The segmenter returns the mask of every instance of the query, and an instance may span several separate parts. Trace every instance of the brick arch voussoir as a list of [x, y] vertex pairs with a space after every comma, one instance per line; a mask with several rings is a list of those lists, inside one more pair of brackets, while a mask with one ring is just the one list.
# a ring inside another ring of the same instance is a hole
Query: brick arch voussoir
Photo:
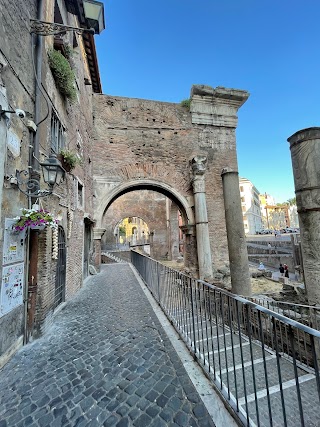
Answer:
[[100, 203], [95, 212], [96, 224], [96, 228], [102, 228], [103, 218], [108, 207], [120, 196], [129, 192], [139, 190], [153, 190], [165, 195], [170, 199], [176, 203], [182, 215], [183, 219], [185, 225], [194, 225], [194, 214], [189, 202], [188, 199], [172, 186], [166, 183], [159, 181], [148, 179], [136, 179], [125, 182], [123, 182], [111, 189], [107, 189], [99, 195]]

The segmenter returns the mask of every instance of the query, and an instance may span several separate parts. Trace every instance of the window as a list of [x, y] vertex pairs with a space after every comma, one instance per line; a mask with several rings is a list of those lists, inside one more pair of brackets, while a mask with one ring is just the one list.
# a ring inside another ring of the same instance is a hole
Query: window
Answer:
[[83, 208], [84, 206], [84, 192], [82, 183], [78, 181], [77, 186], [77, 207], [79, 208]]
[[64, 148], [65, 142], [65, 130], [62, 125], [60, 121], [54, 112], [52, 110], [51, 123], [51, 149], [56, 153], [60, 153], [60, 151]]
[[243, 192], [244, 191], [243, 186], [240, 186], [240, 192]]
[[245, 197], [241, 197], [241, 202], [244, 203], [245, 203]]

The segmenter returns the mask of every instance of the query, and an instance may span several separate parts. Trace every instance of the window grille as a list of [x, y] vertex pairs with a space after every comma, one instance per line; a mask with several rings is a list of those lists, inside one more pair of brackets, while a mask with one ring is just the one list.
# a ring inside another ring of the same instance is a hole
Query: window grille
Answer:
[[65, 130], [60, 121], [54, 112], [52, 112], [51, 121], [51, 149], [56, 153], [60, 153], [60, 151], [64, 148], [65, 144]]

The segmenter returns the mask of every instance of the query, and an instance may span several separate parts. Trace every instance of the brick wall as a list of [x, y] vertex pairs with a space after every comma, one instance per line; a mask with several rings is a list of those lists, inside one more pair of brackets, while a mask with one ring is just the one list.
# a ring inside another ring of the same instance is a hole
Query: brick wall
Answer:
[[[190, 167], [190, 161], [195, 154], [204, 153], [208, 156], [208, 165], [206, 173], [206, 187], [209, 228], [213, 267], [218, 268], [228, 263], [228, 256], [221, 174], [222, 169], [227, 166], [237, 169], [235, 138], [235, 129], [227, 127], [191, 124], [191, 112], [177, 104], [138, 99], [134, 99], [102, 95], [94, 95], [94, 143], [93, 150], [96, 199], [96, 215], [102, 214], [104, 200], [108, 200], [108, 194], [127, 182], [138, 182], [146, 179], [156, 191], [158, 183], [163, 183], [176, 191], [188, 201], [191, 209], [193, 205], [193, 197]], [[191, 235], [187, 238], [186, 257], [194, 269], [197, 265], [195, 239]]]
[[156, 259], [167, 259], [168, 247], [166, 212], [166, 197], [156, 192], [145, 190], [128, 193], [119, 197], [109, 208], [105, 214], [103, 220], [103, 226], [106, 230], [102, 241], [106, 244], [115, 242], [114, 231], [117, 224], [123, 219], [129, 217], [138, 217], [147, 223], [150, 231], [154, 231], [153, 245], [154, 249], [154, 255]]
[[[93, 191], [91, 171], [92, 87], [85, 84], [84, 78], [89, 78], [82, 38], [76, 35], [78, 46], [74, 48], [73, 67], [76, 76], [77, 98], [73, 104], [68, 101], [59, 93], [47, 61], [47, 50], [53, 47], [53, 37], [43, 37], [42, 68], [42, 84], [47, 94], [48, 102], [41, 95], [40, 110], [40, 120], [44, 119], [37, 129], [40, 143], [40, 161], [44, 161], [50, 153], [50, 131], [52, 110], [56, 114], [66, 131], [66, 148], [79, 155], [83, 161], [66, 178], [60, 186], [56, 186], [53, 195], [43, 199], [43, 207], [60, 218], [60, 224], [65, 231], [67, 246], [66, 299], [70, 298], [81, 286], [83, 277], [82, 267], [84, 232], [84, 217], [93, 218]], [[30, 113], [29, 118], [34, 120], [35, 82], [32, 60], [30, 25], [30, 18], [37, 19], [37, 1], [0, 0], [0, 63], [6, 65], [0, 72], [0, 100], [5, 96], [10, 107], [22, 109]], [[35, 319], [33, 337], [40, 335], [50, 323], [53, 312], [54, 291], [57, 261], [52, 259], [52, 233], [50, 229], [39, 234], [38, 281], [37, 287]], [[11, 128], [20, 140], [21, 152], [15, 157], [8, 147], [0, 160], [3, 164], [0, 168], [1, 175], [15, 175], [16, 170], [28, 169], [29, 145], [32, 140], [32, 135], [26, 125], [26, 120], [21, 120], [11, 114]], [[20, 214], [20, 209], [28, 207], [27, 197], [5, 180], [1, 201], [0, 254], [0, 268], [2, 260], [4, 219], [14, 217]], [[6, 351], [14, 342], [23, 329], [23, 310], [21, 307], [0, 319], [0, 355]], [[43, 16], [45, 21], [54, 22], [54, 1], [44, 1]], [[59, 1], [62, 13], [69, 25], [76, 25], [76, 18], [66, 11], [64, 1]], [[83, 202], [79, 204], [77, 193], [79, 181], [83, 187]], [[0, 135], [6, 135], [7, 130], [6, 121], [0, 120]], [[14, 312], [16, 314], [13, 328], [9, 329], [5, 327]], [[68, 212], [73, 214], [71, 234]], [[73, 33], [68, 33], [70, 44], [73, 45]]]

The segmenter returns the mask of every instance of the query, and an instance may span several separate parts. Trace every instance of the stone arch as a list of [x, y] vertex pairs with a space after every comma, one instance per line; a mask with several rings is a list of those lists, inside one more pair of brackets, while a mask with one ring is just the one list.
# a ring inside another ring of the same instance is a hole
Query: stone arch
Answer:
[[182, 215], [183, 221], [183, 225], [190, 226], [194, 225], [194, 212], [187, 199], [171, 186], [163, 182], [149, 179], [135, 179], [120, 184], [111, 190], [106, 190], [98, 197], [102, 200], [96, 210], [96, 228], [103, 228], [102, 220], [105, 213], [109, 206], [120, 196], [132, 191], [143, 190], [152, 190], [161, 193], [173, 201], [178, 207]]

